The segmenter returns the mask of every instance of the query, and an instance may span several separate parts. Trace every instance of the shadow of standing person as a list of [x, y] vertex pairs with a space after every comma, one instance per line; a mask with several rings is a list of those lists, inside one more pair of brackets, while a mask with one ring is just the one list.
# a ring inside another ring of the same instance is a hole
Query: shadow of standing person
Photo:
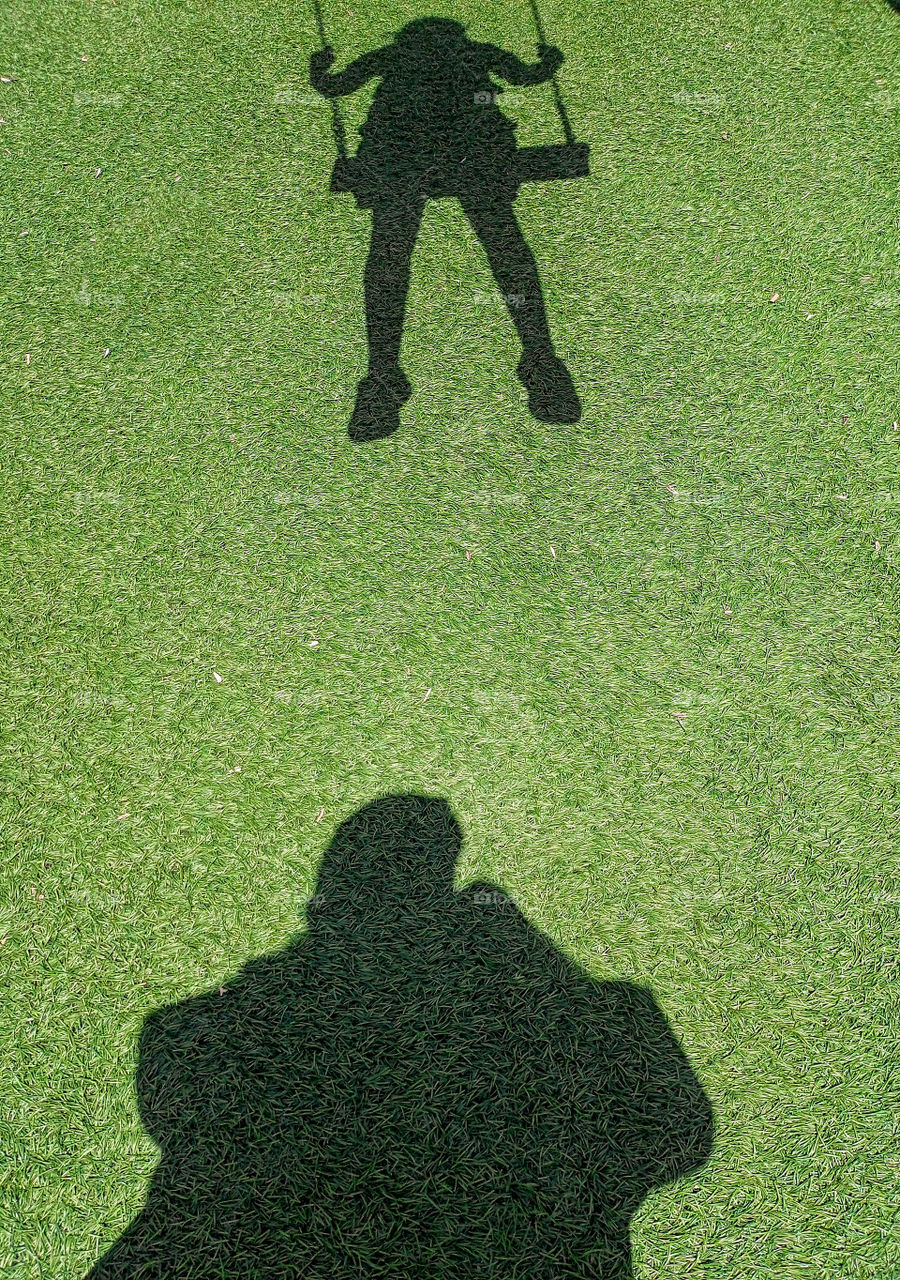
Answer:
[[373, 216], [371, 246], [364, 274], [369, 364], [368, 375], [360, 382], [349, 433], [358, 442], [384, 437], [398, 428], [400, 409], [412, 392], [399, 360], [412, 253], [427, 198], [456, 195], [485, 250], [492, 271], [522, 343], [523, 353], [516, 372], [528, 391], [530, 411], [541, 421], [572, 424], [580, 418], [581, 404], [565, 364], [554, 354], [536, 262], [515, 216], [513, 205], [521, 179], [514, 125], [496, 105], [502, 89], [491, 75], [517, 86], [538, 85], [551, 78], [564, 59], [558, 48], [541, 44], [539, 62], [529, 65], [494, 45], [472, 42], [458, 22], [429, 17], [411, 22], [398, 32], [392, 44], [361, 56], [338, 74], [328, 72], [335, 56], [330, 46], [310, 56], [311, 86], [330, 99], [353, 93], [375, 76], [380, 79], [355, 157], [336, 166], [337, 189], [352, 190], [361, 208], [371, 208]]
[[397, 794], [371, 803], [339, 826], [322, 864], [307, 931], [280, 952], [251, 962], [224, 988], [160, 1010], [148, 1018], [141, 1035], [137, 1087], [141, 1117], [162, 1153], [143, 1211], [90, 1274], [90, 1280], [359, 1280], [419, 1280], [426, 1275], [448, 1280], [626, 1279], [631, 1276], [629, 1221], [649, 1192], [703, 1164], [712, 1148], [712, 1114], [701, 1086], [648, 991], [623, 982], [596, 983], [552, 946], [499, 890], [486, 883], [452, 888], [462, 833], [443, 799]]

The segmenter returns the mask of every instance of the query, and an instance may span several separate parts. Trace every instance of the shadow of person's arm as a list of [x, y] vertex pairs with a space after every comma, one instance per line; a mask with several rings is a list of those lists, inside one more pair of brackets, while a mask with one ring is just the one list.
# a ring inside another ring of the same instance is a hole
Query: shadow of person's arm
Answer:
[[518, 57], [498, 47], [491, 45], [484, 46], [489, 58], [488, 69], [510, 84], [522, 86], [538, 85], [550, 79], [564, 62], [564, 56], [560, 50], [554, 46], [540, 44], [539, 49], [539, 61], [530, 64], [522, 62]]
[[310, 84], [318, 92], [329, 99], [348, 95], [356, 91], [374, 77], [384, 75], [386, 55], [386, 49], [373, 50], [352, 61], [342, 72], [332, 73], [328, 70], [335, 58], [333, 49], [329, 47], [316, 51], [310, 56]]

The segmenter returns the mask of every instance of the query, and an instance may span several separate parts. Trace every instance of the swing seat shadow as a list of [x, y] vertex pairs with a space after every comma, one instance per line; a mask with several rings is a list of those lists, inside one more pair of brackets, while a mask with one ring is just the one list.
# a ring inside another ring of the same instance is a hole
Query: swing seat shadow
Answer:
[[[567, 368], [554, 349], [537, 265], [512, 207], [522, 183], [580, 178], [589, 174], [589, 145], [575, 140], [554, 77], [564, 57], [555, 47], [541, 44], [537, 62], [528, 64], [497, 46], [472, 41], [460, 23], [438, 18], [421, 18], [399, 30], [392, 43], [358, 57], [340, 72], [330, 72], [334, 54], [328, 47], [310, 57], [310, 84], [333, 102], [335, 139], [339, 154], [330, 178], [333, 193], [352, 193], [359, 207], [372, 210], [372, 234], [364, 281], [369, 368], [358, 389], [349, 434], [356, 443], [383, 438], [398, 429], [401, 408], [413, 391], [399, 363], [413, 252], [427, 199], [457, 198], [481, 244], [523, 348], [516, 372], [527, 392], [530, 411], [541, 422], [569, 425], [578, 421], [583, 407]], [[566, 140], [545, 146], [517, 147], [515, 123], [498, 106], [504, 84], [535, 86], [551, 80]], [[372, 78], [379, 80], [356, 154], [349, 156], [337, 99], [356, 91]]]
[[161, 1151], [143, 1211], [90, 1273], [89, 1280], [416, 1280], [431, 1276], [447, 1280], [631, 1280], [630, 1220], [651, 1191], [702, 1166], [712, 1151], [713, 1119], [704, 1091], [650, 992], [624, 981], [595, 982], [539, 932], [495, 884], [453, 885], [463, 835], [447, 802], [434, 796], [394, 795], [375, 800], [339, 826], [323, 859], [305, 930], [277, 953], [253, 960], [221, 988], [162, 1009], [148, 1017], [140, 1037], [137, 1089], [141, 1118]]
[[[517, 182], [520, 183], [579, 179], [590, 175], [589, 144], [574, 142], [517, 148], [516, 156]], [[364, 167], [356, 157], [342, 156], [336, 160], [331, 176], [330, 189], [334, 194], [344, 194], [366, 189], [367, 184]], [[458, 183], [436, 181], [426, 188], [426, 198], [447, 198], [457, 194]]]

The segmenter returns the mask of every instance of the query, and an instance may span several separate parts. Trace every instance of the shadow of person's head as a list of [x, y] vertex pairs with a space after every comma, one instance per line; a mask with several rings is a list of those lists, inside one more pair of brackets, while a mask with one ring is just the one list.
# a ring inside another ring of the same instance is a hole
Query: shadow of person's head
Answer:
[[351, 909], [358, 912], [389, 906], [413, 908], [452, 894], [454, 871], [462, 846], [462, 831], [449, 805], [443, 799], [411, 794], [385, 796], [363, 807], [339, 825], [321, 863], [314, 900], [319, 907], [328, 907], [330, 914]]

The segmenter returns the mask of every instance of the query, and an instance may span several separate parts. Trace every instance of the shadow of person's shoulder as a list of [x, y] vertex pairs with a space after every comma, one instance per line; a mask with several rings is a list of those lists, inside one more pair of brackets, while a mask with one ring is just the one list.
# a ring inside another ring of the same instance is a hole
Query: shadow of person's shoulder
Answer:
[[285, 1009], [289, 1009], [309, 985], [309, 966], [298, 936], [287, 948], [252, 959], [224, 984], [158, 1008], [146, 1018], [139, 1037], [136, 1089], [142, 1122], [159, 1146], [166, 1147], [204, 1099], [204, 1105], [224, 1093], [250, 1047], [265, 1052], [278, 1028]]
[[641, 1137], [628, 1156], [634, 1167], [644, 1169], [637, 1182], [642, 1186], [659, 1185], [703, 1165], [713, 1149], [713, 1115], [711, 1106], [665, 1014], [649, 989], [633, 982], [595, 978], [530, 921], [503, 890], [483, 881], [461, 888], [456, 897], [468, 923], [469, 954], [481, 970], [495, 1007], [506, 1017], [512, 1010], [526, 1022], [553, 1074], [564, 1073], [584, 1107], [583, 1120], [590, 1114], [607, 1134], [617, 1129]]
[[509, 966], [519, 966], [523, 973], [527, 970], [531, 979], [540, 978], [565, 984], [573, 998], [578, 992], [585, 997], [597, 998], [603, 988], [588, 973], [522, 912], [512, 897], [504, 890], [489, 882], [478, 881], [466, 885], [455, 893], [457, 906], [467, 924], [471, 941], [470, 949], [486, 956], [499, 957]]

